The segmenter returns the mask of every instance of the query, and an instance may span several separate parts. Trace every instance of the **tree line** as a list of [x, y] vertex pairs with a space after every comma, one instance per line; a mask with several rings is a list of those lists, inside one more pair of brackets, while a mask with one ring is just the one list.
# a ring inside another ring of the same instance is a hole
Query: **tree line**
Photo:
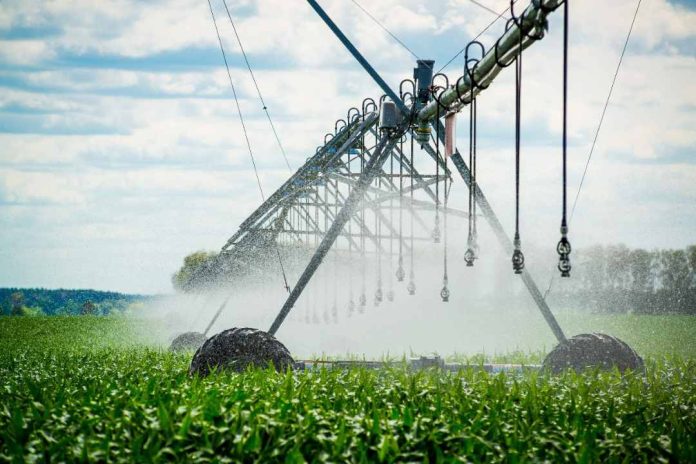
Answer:
[[682, 249], [647, 250], [641, 249], [631, 249], [623, 245], [613, 245], [605, 246], [597, 245], [574, 252], [573, 278], [561, 280], [550, 296], [551, 302], [556, 306], [602, 313], [628, 313], [652, 314], [675, 313], [696, 315], [696, 244]]
[[31, 289], [9, 288], [0, 288], [0, 315], [15, 315], [19, 316], [44, 315], [107, 315], [115, 313], [121, 313], [135, 308], [151, 297], [93, 290], [48, 289], [36, 288]]

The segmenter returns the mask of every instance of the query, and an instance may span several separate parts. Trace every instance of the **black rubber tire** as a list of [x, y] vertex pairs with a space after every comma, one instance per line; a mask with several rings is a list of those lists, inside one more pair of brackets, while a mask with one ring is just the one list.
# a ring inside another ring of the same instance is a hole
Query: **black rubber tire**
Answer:
[[206, 376], [214, 369], [225, 369], [237, 372], [243, 372], [250, 366], [262, 368], [266, 368], [271, 364], [278, 372], [293, 368], [294, 361], [286, 347], [269, 333], [254, 328], [232, 328], [219, 333], [208, 339], [194, 354], [189, 371], [190, 376], [195, 374]]
[[644, 372], [644, 361], [637, 353], [624, 342], [615, 337], [599, 333], [590, 333], [577, 335], [558, 345], [547, 355], [543, 362], [542, 369], [547, 372], [558, 373], [571, 369], [580, 372], [589, 368], [598, 368], [602, 370], [612, 370], [616, 368], [622, 373], [628, 370]]
[[198, 350], [203, 345], [206, 340], [206, 336], [204, 334], [196, 332], [186, 332], [175, 337], [170, 346], [169, 350], [173, 352], [180, 352]]

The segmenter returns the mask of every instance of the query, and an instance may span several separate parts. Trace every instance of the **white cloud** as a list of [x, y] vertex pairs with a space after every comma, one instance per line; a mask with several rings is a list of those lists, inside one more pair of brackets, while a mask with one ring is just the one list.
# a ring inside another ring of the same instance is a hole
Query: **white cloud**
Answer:
[[[6, 65], [0, 75], [8, 84], [0, 94], [0, 124], [24, 123], [28, 133], [0, 133], [0, 220], [2, 241], [42, 243], [39, 248], [17, 247], [11, 261], [41, 263], [43, 257], [66, 274], [82, 279], [65, 285], [94, 285], [95, 281], [67, 268], [81, 262], [98, 272], [106, 287], [166, 291], [169, 274], [187, 251], [203, 248], [218, 249], [260, 200], [224, 67], [195, 68], [182, 63], [182, 70], [70, 68], [58, 63], [45, 69], [39, 65], [65, 53], [103, 53], [132, 58], [197, 46], [217, 54], [217, 44], [206, 2], [177, 0], [168, 2], [53, 2], [40, 6], [31, 2], [4, 2], [0, 7], [0, 28], [60, 26], [57, 36], [1, 42], [0, 60]], [[693, 11], [658, 0], [643, 5], [616, 87], [582, 195], [573, 232], [579, 245], [600, 241], [623, 241], [636, 246], [680, 246], [693, 241], [695, 166], [674, 155], [690, 152], [696, 144], [695, 58], [685, 54], [683, 43], [693, 44]], [[275, 0], [231, 4], [239, 28], [267, 104], [294, 168], [300, 165], [351, 106], [358, 106], [364, 96], [377, 97], [380, 92], [306, 4]], [[525, 241], [555, 242], [558, 230], [561, 85], [560, 14], [553, 15], [548, 37], [530, 48], [524, 57], [523, 144], [523, 229]], [[596, 1], [573, 4], [571, 36], [570, 115], [571, 191], [574, 195], [635, 5], [633, 1], [605, 3]], [[494, 18], [467, 0], [428, 3], [391, 0], [364, 6], [420, 55], [453, 53]], [[481, 183], [507, 227], [512, 222], [513, 70], [509, 69], [480, 97]], [[220, 2], [215, 6], [266, 195], [282, 182], [288, 174], [236, 45]], [[334, 0], [321, 3], [393, 87], [410, 74], [413, 59], [350, 2]], [[37, 264], [26, 276], [42, 276], [36, 285], [57, 285]], [[452, 201], [465, 205], [467, 195], [460, 180], [456, 180]], [[120, 276], [131, 261], [141, 263], [133, 276]], [[504, 24], [499, 22], [484, 42], [488, 46]], [[96, 257], [91, 260], [74, 245], [76, 239]], [[106, 271], [100, 259], [115, 261], [113, 274]], [[506, 1], [486, 2], [497, 12], [506, 6]], [[99, 135], [81, 134], [91, 127], [104, 129]], [[465, 130], [460, 130], [460, 149], [466, 150]], [[12, 283], [8, 274], [0, 274], [0, 283]]]
[[16, 40], [10, 41], [4, 40], [0, 40], [0, 62], [5, 62], [17, 65], [29, 65], [38, 63], [55, 57], [55, 52], [45, 41], [33, 40]]

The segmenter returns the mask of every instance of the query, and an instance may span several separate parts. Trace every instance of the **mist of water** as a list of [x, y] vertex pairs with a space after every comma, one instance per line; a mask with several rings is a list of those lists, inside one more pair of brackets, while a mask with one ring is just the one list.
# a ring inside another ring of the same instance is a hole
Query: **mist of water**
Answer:
[[[467, 236], [465, 219], [450, 219], [448, 234], [448, 269], [450, 302], [441, 301], [440, 292], [443, 285], [443, 245], [421, 240], [416, 243], [413, 260], [415, 295], [409, 295], [406, 289], [411, 268], [409, 250], [402, 251], [406, 277], [403, 282], [397, 282], [398, 245], [383, 245], [394, 254], [382, 254], [380, 274], [377, 254], [369, 252], [364, 258], [354, 251], [349, 261], [347, 252], [328, 255], [276, 335], [298, 359], [318, 356], [363, 356], [372, 358], [438, 354], [445, 355], [545, 350], [552, 347], [556, 341], [519, 277], [513, 273], [510, 261], [492, 234], [479, 234], [480, 252], [474, 267], [467, 267], [463, 259]], [[222, 303], [229, 297], [229, 301], [207, 336], [231, 327], [253, 327], [267, 331], [287, 297], [280, 273], [227, 288], [205, 293], [172, 295], [153, 302], [145, 313], [152, 328], [152, 339], [165, 345], [177, 334], [187, 331], [203, 332]], [[552, 269], [555, 263], [547, 257], [541, 258], [528, 254], [528, 262], [532, 269]], [[303, 263], [288, 266], [288, 277], [292, 285], [304, 268]], [[381, 274], [383, 301], [375, 306], [375, 292]], [[363, 309], [358, 305], [364, 281], [367, 304]], [[548, 285], [548, 272], [539, 282], [540, 288]], [[356, 307], [352, 313], [349, 308], [351, 295]], [[395, 300], [388, 301], [387, 294], [392, 289]]]

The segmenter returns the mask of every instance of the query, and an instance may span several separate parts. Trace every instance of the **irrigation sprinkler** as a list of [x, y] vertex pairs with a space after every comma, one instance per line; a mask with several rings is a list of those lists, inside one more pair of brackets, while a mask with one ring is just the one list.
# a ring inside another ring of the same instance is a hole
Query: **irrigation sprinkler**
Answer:
[[214, 368], [223, 368], [241, 372], [251, 366], [264, 368], [272, 365], [276, 370], [280, 371], [292, 368], [294, 362], [287, 348], [268, 332], [250, 328], [232, 328], [221, 332], [208, 339], [195, 353], [192, 360], [189, 373], [205, 376]]
[[[549, 372], [590, 367], [642, 370], [643, 361], [626, 343], [604, 334], [584, 334], [567, 338], [526, 266], [519, 234], [520, 105], [522, 86], [522, 52], [546, 35], [547, 17], [563, 5], [564, 18], [562, 179], [563, 177], [561, 237], [557, 247], [561, 277], [571, 276], [569, 229], [566, 217], [566, 149], [568, 0], [534, 0], [517, 16], [512, 1], [505, 31], [488, 50], [479, 42], [470, 42], [464, 50], [463, 73], [453, 84], [442, 74], [433, 72], [434, 61], [418, 59], [411, 79], [404, 80], [396, 94], [315, 0], [306, 1], [380, 88], [384, 95], [376, 101], [368, 98], [337, 121], [323, 143], [285, 183], [261, 203], [223, 247], [216, 263], [217, 280], [228, 281], [240, 263], [256, 263], [269, 256], [277, 260], [287, 285], [285, 269], [277, 242], [316, 244], [312, 255], [294, 285], [287, 287], [289, 295], [267, 332], [246, 328], [231, 328], [211, 337], [196, 351], [189, 373], [204, 375], [214, 368], [244, 369], [248, 366], [273, 366], [278, 370], [316, 366], [317, 362], [293, 361], [287, 349], [274, 337], [330, 251], [345, 250], [360, 257], [362, 283], [359, 312], [364, 311], [366, 274], [364, 268], [368, 253], [375, 253], [379, 275], [375, 279], [375, 303], [382, 302], [382, 256], [393, 260], [393, 240], [398, 240], [398, 267], [394, 275], [399, 283], [405, 280], [408, 268], [408, 294], [416, 293], [413, 259], [414, 242], [424, 240], [438, 244], [444, 236], [444, 279], [440, 297], [445, 303], [456, 290], [447, 269], [447, 243], [454, 243], [447, 235], [447, 217], [458, 216], [468, 219], [467, 251], [462, 259], [472, 268], [482, 252], [477, 241], [479, 216], [487, 222], [504, 251], [511, 257], [512, 273], [519, 275], [558, 342], [542, 365]], [[484, 194], [476, 168], [477, 107], [482, 94], [504, 68], [514, 64], [516, 71], [516, 197], [515, 236], [511, 240]], [[469, 132], [468, 160], [455, 148], [453, 117], [467, 108]], [[469, 192], [468, 210], [462, 211], [450, 207], [447, 201], [454, 174], [460, 175]], [[428, 160], [434, 174], [417, 168], [424, 160], [414, 159], [414, 147], [419, 147], [418, 156]], [[413, 366], [445, 367], [444, 362], [422, 360]], [[350, 314], [355, 305], [350, 274]], [[391, 210], [398, 198], [398, 224]], [[200, 280], [210, 280], [211, 269], [205, 269]], [[333, 362], [332, 367], [355, 365], [350, 362]], [[423, 236], [416, 231], [415, 224], [428, 232]], [[411, 259], [404, 263], [404, 251]], [[441, 231], [440, 213], [444, 219]]]

